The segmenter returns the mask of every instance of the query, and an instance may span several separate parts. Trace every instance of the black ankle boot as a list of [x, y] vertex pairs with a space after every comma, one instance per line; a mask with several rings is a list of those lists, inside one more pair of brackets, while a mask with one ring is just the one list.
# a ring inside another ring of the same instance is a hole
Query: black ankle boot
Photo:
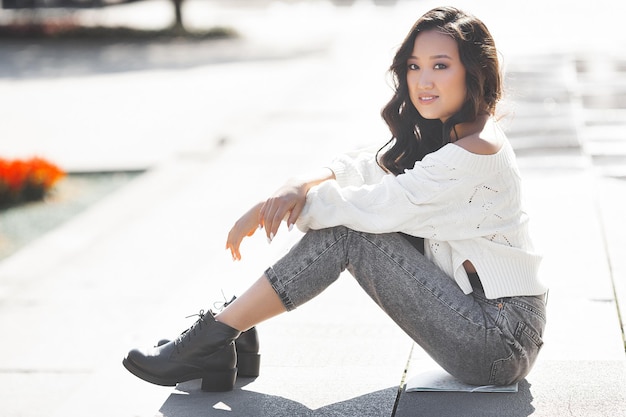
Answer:
[[258, 377], [260, 373], [260, 361], [258, 333], [256, 327], [253, 327], [243, 333], [235, 341], [235, 346], [237, 354], [237, 362], [238, 374], [244, 377]]
[[[237, 362], [238, 376], [245, 377], [258, 377], [260, 373], [260, 361], [258, 333], [256, 327], [253, 327], [248, 330], [243, 332], [234, 342], [237, 356]], [[169, 343], [170, 339], [162, 339], [157, 342], [157, 347]]]
[[174, 386], [178, 383], [196, 379], [202, 379], [202, 391], [228, 391], [233, 389], [237, 374], [234, 340], [240, 335], [239, 331], [215, 320], [211, 313], [204, 314], [201, 310], [198, 318], [194, 325], [180, 335], [177, 339], [145, 351], [135, 349], [131, 350], [123, 361], [123, 365], [136, 376], [144, 380], [158, 385], [169, 386]]
[[[260, 371], [259, 337], [256, 327], [253, 327], [248, 330], [241, 333], [241, 334], [235, 341], [235, 346], [237, 358], [237, 362], [238, 376], [247, 377], [259, 377]], [[161, 346], [170, 342], [170, 339], [162, 339], [158, 341], [157, 346]], [[236, 296], [229, 301], [222, 304], [218, 309], [223, 309], [235, 300]]]

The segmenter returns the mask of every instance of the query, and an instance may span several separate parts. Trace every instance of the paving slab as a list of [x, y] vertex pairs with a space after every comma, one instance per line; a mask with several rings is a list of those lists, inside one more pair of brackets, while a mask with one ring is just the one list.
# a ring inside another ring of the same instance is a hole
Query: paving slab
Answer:
[[[624, 230], [623, 214], [626, 209], [626, 183], [624, 179], [600, 177], [596, 180], [598, 186], [596, 190], [599, 211], [603, 229], [605, 233], [607, 255], [613, 279], [613, 285], [622, 332], [622, 336], [626, 335], [626, 260], [623, 255], [626, 250], [626, 237]], [[626, 347], [626, 337], [623, 343]]]

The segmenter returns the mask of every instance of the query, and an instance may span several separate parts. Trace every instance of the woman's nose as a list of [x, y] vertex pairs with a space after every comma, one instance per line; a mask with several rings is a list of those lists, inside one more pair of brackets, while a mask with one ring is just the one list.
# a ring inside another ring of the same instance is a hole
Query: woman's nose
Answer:
[[433, 87], [433, 84], [431, 74], [427, 71], [422, 71], [419, 76], [418, 81], [418, 87], [421, 89], [429, 89]]

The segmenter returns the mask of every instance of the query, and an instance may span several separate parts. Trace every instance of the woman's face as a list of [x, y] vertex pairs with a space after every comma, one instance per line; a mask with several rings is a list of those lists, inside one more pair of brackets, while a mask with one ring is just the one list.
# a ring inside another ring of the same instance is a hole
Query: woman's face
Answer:
[[412, 54], [407, 63], [407, 78], [410, 100], [422, 117], [429, 119], [439, 119], [444, 122], [461, 108], [466, 99], [466, 71], [461, 61], [456, 41], [451, 37], [434, 30], [429, 30], [417, 34]]

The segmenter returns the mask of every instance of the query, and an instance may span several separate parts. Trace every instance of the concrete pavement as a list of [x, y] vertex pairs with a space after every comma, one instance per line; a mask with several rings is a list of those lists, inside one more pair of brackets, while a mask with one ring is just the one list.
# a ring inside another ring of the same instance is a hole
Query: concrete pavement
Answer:
[[[626, 205], [623, 179], [615, 173], [620, 165], [592, 158], [593, 143], [606, 143], [598, 125], [613, 133], [620, 123], [598, 119], [599, 111], [588, 111], [582, 98], [589, 95], [592, 75], [580, 72], [581, 43], [565, 45], [559, 50], [532, 50], [486, 6], [470, 7], [502, 36], [511, 95], [508, 127], [525, 179], [527, 201], [537, 245], [546, 254], [542, 272], [550, 285], [549, 327], [540, 361], [516, 394], [423, 394], [402, 392], [402, 381], [428, 359], [345, 275], [320, 297], [295, 312], [260, 325], [262, 376], [253, 380], [240, 379], [233, 393], [203, 394], [195, 380], [173, 389], [144, 384], [121, 367], [121, 359], [129, 348], [176, 335], [194, 321], [187, 316], [245, 288], [298, 238], [298, 232], [280, 233], [270, 246], [261, 236], [244, 242], [244, 262], [233, 263], [222, 247], [229, 226], [246, 207], [271, 192], [288, 174], [319, 166], [336, 153], [382, 140], [388, 135], [377, 113], [390, 94], [383, 76], [394, 48], [415, 18], [431, 4], [407, 2], [384, 8], [361, 2], [350, 8], [296, 4], [265, 9], [222, 9], [246, 34], [260, 34], [262, 22], [275, 24], [275, 31], [246, 43], [233, 63], [218, 59], [229, 46], [198, 45], [207, 59], [174, 69], [148, 69], [71, 77], [45, 75], [0, 81], [2, 95], [25, 106], [28, 98], [44, 92], [31, 114], [37, 115], [35, 124], [14, 106], [4, 106], [2, 150], [17, 154], [38, 150], [76, 170], [148, 167], [149, 171], [79, 216], [0, 264], [0, 331], [9, 342], [0, 346], [0, 389], [2, 416], [181, 416], [200, 415], [283, 416], [405, 416], [482, 415], [585, 416], [626, 414], [624, 342], [615, 298], [626, 301], [621, 214]], [[277, 32], [296, 26], [300, 36], [276, 50]], [[154, 59], [168, 59], [169, 48], [161, 46], [148, 51]], [[611, 134], [613, 143], [624, 143], [618, 134]], [[20, 137], [20, 141], [5, 141], [6, 134]], [[625, 155], [613, 150], [612, 162]], [[258, 60], [266, 52], [273, 60]], [[62, 110], [72, 108], [71, 119]]]

